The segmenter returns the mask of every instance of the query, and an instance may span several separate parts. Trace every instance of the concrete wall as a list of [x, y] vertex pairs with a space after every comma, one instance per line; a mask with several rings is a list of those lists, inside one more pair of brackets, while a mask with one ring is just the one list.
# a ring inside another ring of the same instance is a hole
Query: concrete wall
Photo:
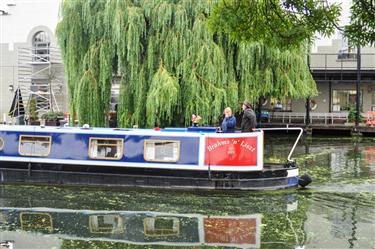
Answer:
[[[322, 68], [338, 69], [342, 68], [349, 69], [356, 69], [357, 65], [357, 61], [355, 58], [341, 59], [338, 58], [338, 54], [343, 47], [343, 40], [339, 39], [334, 39], [336, 40], [332, 40], [332, 46], [319, 46], [317, 52], [311, 54], [310, 59], [310, 65], [312, 69], [324, 69]], [[375, 47], [361, 47], [361, 53], [362, 55], [361, 60], [362, 68], [368, 68], [375, 69]], [[357, 52], [355, 48], [350, 53], [354, 54]]]
[[16, 84], [18, 76], [17, 63], [17, 57], [15, 51], [9, 51], [8, 44], [0, 44], [0, 122], [4, 121], [3, 120], [3, 113], [8, 112], [9, 110], [12, 99], [12, 94], [9, 90], [9, 85], [13, 85]]
[[14, 0], [15, 6], [9, 6], [9, 15], [0, 15], [0, 44], [25, 43], [29, 42], [29, 33], [36, 27], [42, 25], [46, 27], [54, 33], [59, 19], [59, 12], [60, 0]]
[[[18, 76], [19, 68], [25, 65], [25, 61], [21, 61], [18, 56], [18, 53], [21, 48], [32, 48], [32, 39], [35, 34], [40, 31], [44, 31], [49, 34], [51, 41], [51, 47], [57, 47], [56, 39], [54, 34], [59, 18], [59, 10], [61, 0], [14, 0], [15, 5], [7, 7], [9, 11], [9, 15], [0, 15], [0, 122], [3, 122], [3, 113], [8, 113], [14, 93], [8, 90], [9, 85], [13, 85], [15, 90], [21, 83]], [[62, 102], [62, 108], [66, 110], [66, 105], [65, 82], [63, 88], [64, 93], [57, 98]], [[59, 76], [63, 75], [63, 69], [61, 64], [54, 69]], [[33, 67], [31, 71], [37, 70], [37, 66]]]
[[[328, 112], [329, 110], [329, 89], [328, 84], [317, 84], [318, 92], [318, 96], [312, 98], [318, 104], [316, 110], [315, 108], [315, 112]], [[305, 99], [300, 99], [296, 100], [292, 100], [292, 111], [295, 112], [304, 112], [306, 111], [305, 107], [306, 101]]]

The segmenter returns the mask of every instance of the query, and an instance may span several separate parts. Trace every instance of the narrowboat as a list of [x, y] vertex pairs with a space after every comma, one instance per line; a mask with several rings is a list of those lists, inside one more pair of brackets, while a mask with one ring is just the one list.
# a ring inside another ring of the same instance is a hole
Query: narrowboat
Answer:
[[297, 164], [290, 158], [302, 134], [302, 128], [288, 128], [300, 132], [296, 141], [285, 163], [275, 164], [264, 163], [263, 152], [264, 132], [270, 129], [259, 129], [249, 133], [216, 133], [215, 128], [203, 127], [152, 129], [133, 129], [111, 128], [69, 127], [18, 126], [0, 125], [0, 183], [7, 183], [44, 184], [123, 187], [166, 188], [189, 190], [193, 189], [256, 190], [281, 189], [301, 185], [306, 186], [311, 180], [299, 177]]

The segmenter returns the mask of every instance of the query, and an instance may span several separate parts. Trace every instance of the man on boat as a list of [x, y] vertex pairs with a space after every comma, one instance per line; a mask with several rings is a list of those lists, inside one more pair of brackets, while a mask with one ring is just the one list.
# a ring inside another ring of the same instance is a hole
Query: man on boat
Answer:
[[255, 129], [257, 124], [256, 117], [254, 110], [253, 110], [251, 105], [248, 101], [244, 101], [242, 105], [242, 108], [244, 112], [243, 115], [241, 125], [241, 132], [252, 132], [254, 128]]
[[226, 107], [228, 108], [225, 108], [224, 113], [225, 116], [221, 126], [221, 131], [224, 133], [234, 133], [235, 131], [236, 123], [236, 119], [233, 115], [232, 111], [230, 107]]

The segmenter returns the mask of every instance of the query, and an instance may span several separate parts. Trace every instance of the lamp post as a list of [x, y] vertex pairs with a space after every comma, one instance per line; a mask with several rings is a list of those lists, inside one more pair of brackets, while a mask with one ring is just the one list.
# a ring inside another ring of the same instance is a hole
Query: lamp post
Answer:
[[361, 73], [361, 49], [359, 45], [357, 47], [357, 72], [356, 91], [356, 110], [355, 125], [355, 129], [357, 130], [360, 120], [360, 91]]
[[[311, 96], [307, 97], [306, 102], [306, 118], [305, 123], [307, 128], [310, 124], [310, 103], [311, 99], [310, 97]], [[311, 73], [310, 64], [310, 50], [309, 53], [307, 55], [307, 63], [309, 70], [310, 74]]]

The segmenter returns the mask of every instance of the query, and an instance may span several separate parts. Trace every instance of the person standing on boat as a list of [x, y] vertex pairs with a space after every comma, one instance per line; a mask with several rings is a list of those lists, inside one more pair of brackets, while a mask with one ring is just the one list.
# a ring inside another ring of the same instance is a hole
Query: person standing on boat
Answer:
[[234, 133], [235, 131], [236, 123], [236, 119], [234, 116], [230, 107], [228, 107], [224, 109], [224, 114], [225, 116], [223, 121], [221, 125], [221, 131], [224, 133]]
[[242, 108], [244, 112], [243, 115], [241, 125], [241, 132], [252, 132], [255, 127], [256, 129], [257, 122], [255, 113], [251, 105], [248, 101], [244, 101], [242, 105]]

